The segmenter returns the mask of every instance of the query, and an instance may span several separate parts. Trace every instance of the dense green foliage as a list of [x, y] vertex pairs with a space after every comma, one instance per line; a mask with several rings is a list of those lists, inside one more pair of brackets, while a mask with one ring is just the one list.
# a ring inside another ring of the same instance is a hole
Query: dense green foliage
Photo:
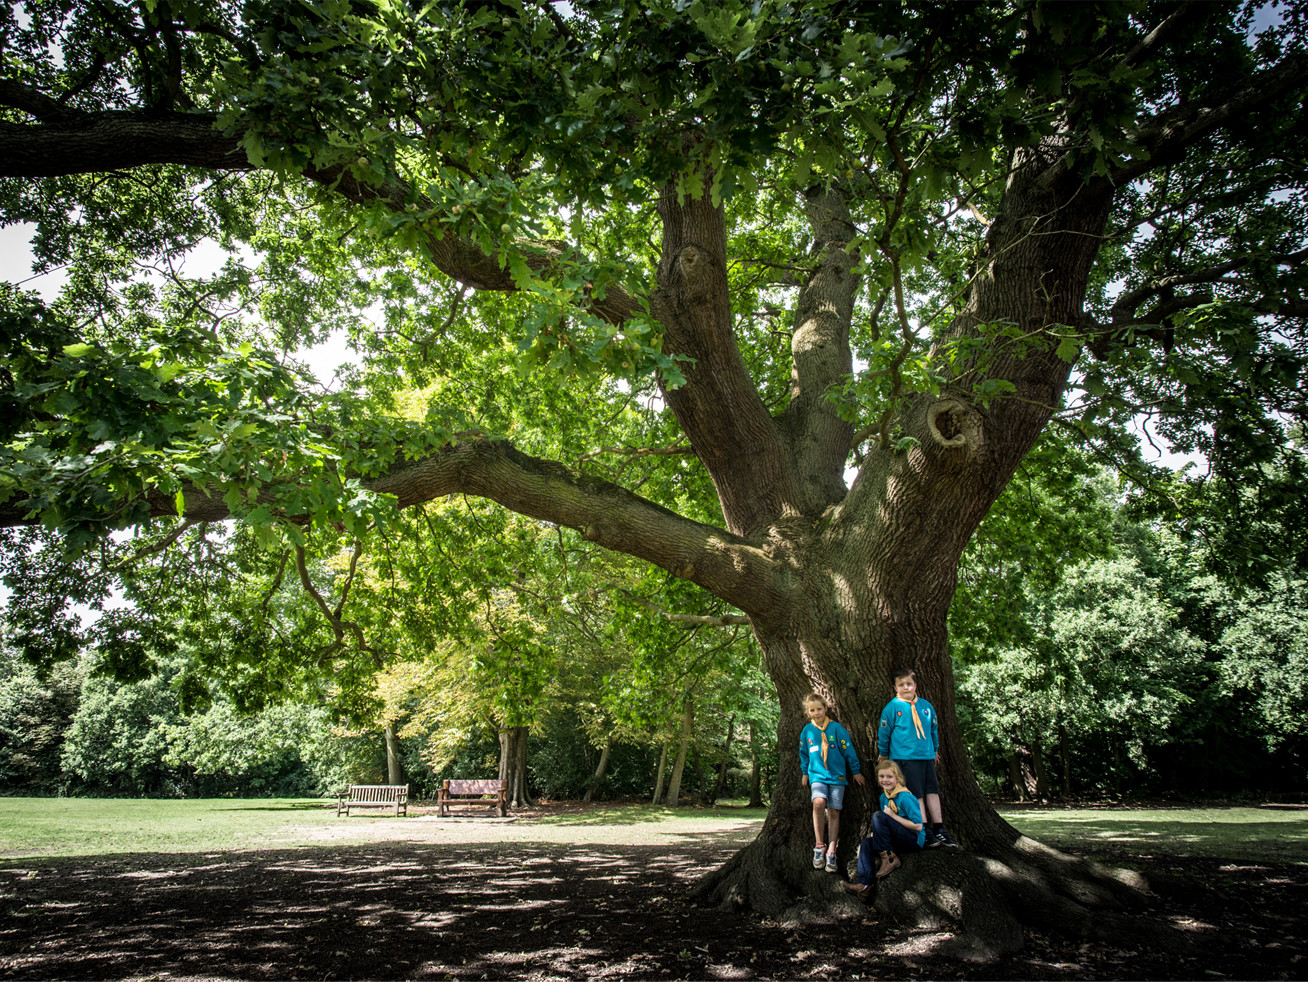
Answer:
[[[1201, 793], [1235, 796], [1299, 790], [1308, 760], [1308, 733], [1304, 728], [1308, 607], [1303, 566], [1285, 564], [1254, 582], [1213, 573], [1228, 567], [1220, 553], [1237, 534], [1231, 526], [1151, 519], [1122, 499], [1117, 482], [1104, 472], [1083, 483], [1063, 480], [1073, 462], [1063, 452], [1050, 462], [1048, 447], [1034, 458], [1045, 465], [1021, 477], [987, 518], [963, 565], [964, 584], [955, 603], [953, 644], [960, 675], [960, 713], [975, 765], [992, 788], [1039, 798], [1106, 794]], [[1294, 523], [1282, 527], [1265, 514], [1257, 533], [1276, 542], [1293, 535]]]

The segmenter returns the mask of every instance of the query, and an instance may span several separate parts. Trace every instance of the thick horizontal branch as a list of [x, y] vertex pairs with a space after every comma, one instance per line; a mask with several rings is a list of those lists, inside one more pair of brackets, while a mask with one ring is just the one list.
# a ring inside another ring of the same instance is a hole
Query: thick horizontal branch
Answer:
[[[112, 171], [157, 164], [175, 164], [220, 170], [248, 171], [253, 169], [238, 137], [225, 136], [214, 128], [215, 117], [205, 114], [150, 114], [121, 111], [67, 114], [37, 125], [0, 123], [0, 177], [37, 178]], [[23, 107], [27, 111], [35, 113], [39, 107]]]
[[[466, 494], [493, 500], [519, 514], [578, 530], [589, 542], [651, 562], [680, 578], [696, 583], [763, 622], [785, 618], [790, 598], [781, 587], [781, 570], [761, 547], [722, 529], [690, 520], [607, 481], [579, 475], [560, 464], [527, 456], [506, 442], [480, 439], [450, 444], [425, 459], [400, 465], [381, 477], [361, 482], [371, 491], [394, 496], [401, 509], [455, 494]], [[189, 522], [216, 521], [232, 517], [221, 497], [190, 487], [184, 493], [184, 518]], [[0, 503], [0, 526], [35, 525], [18, 501]], [[176, 516], [174, 496], [156, 493], [149, 497], [150, 514], [159, 517]], [[276, 511], [276, 495], [265, 492], [259, 500]]]
[[[56, 101], [32, 88], [15, 83], [0, 83], [0, 103], [45, 120], [37, 124], [0, 123], [0, 177], [38, 178], [105, 172], [159, 164], [176, 164], [220, 171], [249, 171], [257, 169], [250, 162], [239, 135], [226, 135], [213, 127], [217, 118], [209, 114], [164, 114], [122, 111], [90, 113], [66, 110]], [[468, 239], [429, 232], [422, 241], [435, 267], [456, 281], [476, 289], [509, 292], [518, 290], [509, 269]], [[321, 168], [310, 165], [304, 169], [305, 178], [357, 204], [380, 203], [397, 212], [410, 208], [431, 209], [405, 182], [394, 178], [380, 183], [361, 182], [344, 164]], [[641, 303], [613, 284], [602, 298], [590, 300], [588, 310], [610, 323], [621, 323], [643, 309]], [[528, 267], [542, 273], [571, 255], [567, 245], [525, 242], [518, 244]]]
[[779, 587], [779, 571], [767, 554], [755, 544], [721, 529], [690, 520], [609, 482], [578, 475], [560, 464], [526, 456], [504, 441], [480, 440], [450, 445], [430, 457], [367, 484], [372, 490], [394, 495], [402, 507], [455, 493], [466, 493], [491, 499], [518, 513], [578, 530], [584, 538], [604, 547], [648, 561], [679, 577], [698, 584], [735, 606], [768, 621], [783, 615], [789, 600]]

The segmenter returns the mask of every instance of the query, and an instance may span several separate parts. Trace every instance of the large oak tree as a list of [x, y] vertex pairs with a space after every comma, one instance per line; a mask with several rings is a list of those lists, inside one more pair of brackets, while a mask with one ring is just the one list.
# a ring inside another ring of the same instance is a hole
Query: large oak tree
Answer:
[[[6, 9], [0, 104], [0, 202], [7, 220], [36, 222], [38, 258], [70, 269], [64, 298], [49, 306], [10, 287], [4, 298], [5, 524], [45, 523], [76, 551], [117, 526], [237, 517], [300, 541], [306, 519], [361, 539], [400, 510], [452, 494], [478, 495], [694, 582], [748, 616], [781, 702], [779, 786], [760, 837], [701, 884], [706, 896], [788, 917], [850, 900], [809, 865], [809, 809], [793, 757], [806, 691], [821, 691], [869, 757], [892, 666], [910, 663], [942, 716], [944, 801], [962, 856], [923, 856], [882, 887], [878, 905], [959, 932], [951, 948], [978, 957], [1020, 945], [1023, 923], [1114, 934], [1142, 884], [1050, 851], [1016, 833], [981, 797], [958, 736], [946, 626], [960, 552], [1050, 421], [1114, 456], [1130, 451], [1121, 425], [1144, 412], [1172, 442], [1253, 475], [1276, 454], [1286, 416], [1302, 415], [1306, 56], [1300, 4], [1263, 12], [1233, 4], [1118, 3], [584, 2], [343, 0], [222, 2], [58, 0]], [[334, 328], [351, 332], [361, 363], [335, 394], [305, 386], [283, 356]], [[232, 251], [232, 263], [210, 277], [187, 277], [175, 261], [204, 236]], [[643, 448], [604, 424], [615, 404], [652, 394]], [[395, 391], [436, 386], [421, 423], [384, 410]], [[348, 656], [356, 640], [340, 609], [321, 604]], [[518, 383], [532, 393], [507, 425], [498, 410]], [[630, 461], [673, 461], [655, 482]], [[868, 797], [854, 794], [846, 828], [866, 818]], [[696, 482], [708, 476], [718, 508], [704, 508]], [[127, 279], [146, 263], [157, 285]]]

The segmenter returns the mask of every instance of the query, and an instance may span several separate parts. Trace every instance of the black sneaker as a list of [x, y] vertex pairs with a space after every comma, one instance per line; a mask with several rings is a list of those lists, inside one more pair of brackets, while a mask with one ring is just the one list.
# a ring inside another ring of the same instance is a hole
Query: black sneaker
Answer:
[[938, 848], [945, 844], [941, 836], [941, 830], [927, 828], [925, 831], [925, 837], [924, 848]]
[[936, 845], [954, 849], [959, 848], [958, 844], [944, 828], [941, 827], [935, 830], [936, 840]]

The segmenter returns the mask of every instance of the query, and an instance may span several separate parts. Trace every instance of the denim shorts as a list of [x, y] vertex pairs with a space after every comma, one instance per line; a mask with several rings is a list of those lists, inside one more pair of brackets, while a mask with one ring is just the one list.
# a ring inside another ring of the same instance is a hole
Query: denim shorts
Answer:
[[842, 810], [843, 800], [846, 789], [845, 785], [828, 784], [819, 782], [811, 782], [811, 799], [825, 798], [827, 802], [826, 808], [837, 810]]

